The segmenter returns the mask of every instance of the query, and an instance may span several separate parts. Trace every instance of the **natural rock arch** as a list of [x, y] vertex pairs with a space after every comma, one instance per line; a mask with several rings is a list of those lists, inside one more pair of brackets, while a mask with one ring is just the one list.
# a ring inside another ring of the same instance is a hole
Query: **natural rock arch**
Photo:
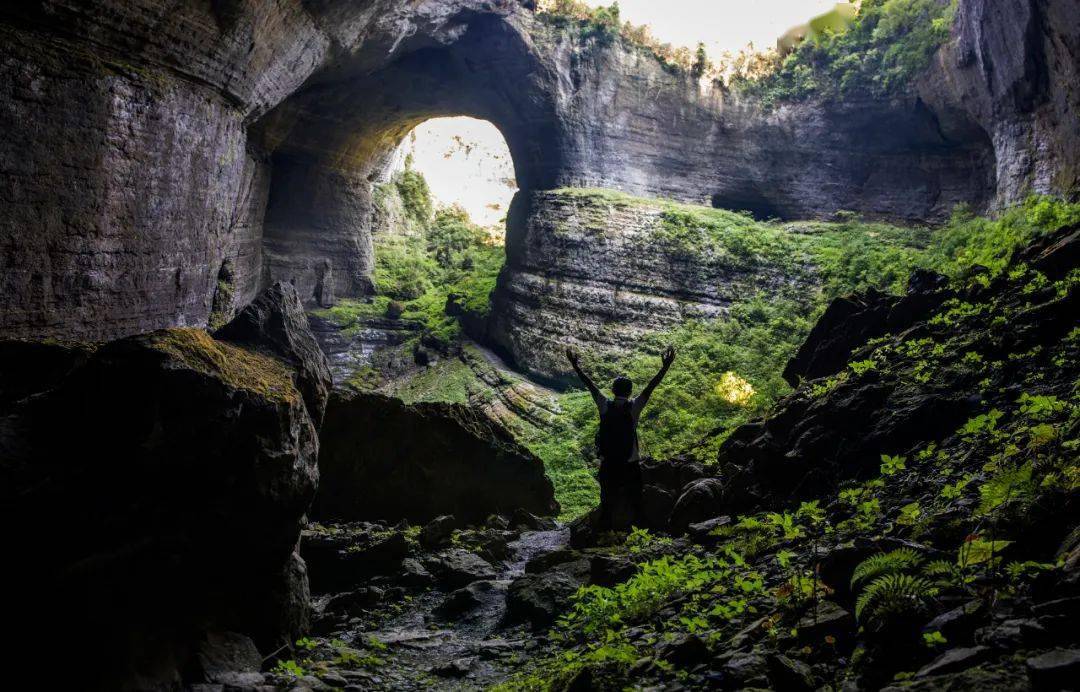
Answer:
[[468, 116], [492, 122], [503, 135], [512, 156], [519, 187], [543, 189], [552, 185], [562, 169], [560, 121], [553, 97], [544, 87], [551, 80], [529, 40], [513, 23], [490, 15], [476, 15], [463, 27], [461, 37], [448, 46], [423, 46], [379, 71], [366, 72], [361, 64], [344, 64], [292, 96], [256, 125], [257, 138], [275, 150], [270, 158], [271, 178], [264, 227], [265, 277], [294, 281], [303, 296], [312, 296], [324, 258], [333, 261], [336, 295], [355, 295], [366, 291], [372, 263], [371, 236], [371, 185], [385, 171], [390, 155], [412, 128], [434, 117]]
[[953, 39], [940, 53], [935, 65], [905, 96], [784, 104], [772, 111], [665, 70], [648, 51], [549, 25], [513, 0], [324, 1], [282, 0], [276, 3], [43, 0], [0, 9], [0, 125], [0, 202], [0, 329], [6, 336], [106, 339], [165, 326], [206, 324], [215, 305], [228, 311], [247, 303], [273, 278], [293, 278], [304, 296], [362, 293], [371, 256], [367, 235], [370, 178], [395, 140], [420, 118], [465, 113], [490, 120], [501, 128], [514, 154], [523, 195], [561, 186], [594, 186], [697, 203], [738, 201], [748, 188], [787, 218], [821, 218], [843, 208], [877, 218], [935, 223], [963, 200], [981, 212], [1020, 199], [1029, 191], [1075, 194], [1078, 184], [1075, 76], [1077, 32], [1069, 0], [1015, 0], [1005, 9], [986, 0], [962, 0]]

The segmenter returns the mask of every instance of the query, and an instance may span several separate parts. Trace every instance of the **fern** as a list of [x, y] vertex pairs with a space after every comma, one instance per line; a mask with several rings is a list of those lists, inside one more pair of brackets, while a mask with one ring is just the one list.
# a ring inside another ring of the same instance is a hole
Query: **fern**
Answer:
[[922, 570], [923, 574], [931, 579], [934, 584], [939, 587], [951, 587], [961, 585], [965, 582], [964, 574], [958, 565], [954, 562], [947, 560], [936, 560], [926, 564]]
[[850, 584], [853, 587], [860, 583], [869, 581], [877, 577], [900, 572], [918, 567], [923, 561], [923, 557], [912, 548], [900, 548], [889, 552], [878, 554], [866, 559], [857, 566], [852, 576]]
[[858, 620], [866, 622], [871, 621], [882, 621], [894, 615], [921, 611], [925, 609], [927, 600], [936, 594], [937, 590], [930, 581], [921, 577], [895, 573], [881, 576], [872, 581], [857, 599], [855, 613]]

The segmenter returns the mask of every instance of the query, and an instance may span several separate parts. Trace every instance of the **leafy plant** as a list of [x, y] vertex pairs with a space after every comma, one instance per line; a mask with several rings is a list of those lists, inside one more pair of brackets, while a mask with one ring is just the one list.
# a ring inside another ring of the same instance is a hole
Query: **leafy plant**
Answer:
[[995, 569], [1001, 558], [1000, 554], [1002, 550], [1012, 543], [1012, 541], [985, 539], [980, 536], [974, 535], [968, 537], [962, 544], [959, 550], [956, 563], [963, 569], [979, 565], [985, 565], [990, 569]]
[[303, 677], [307, 674], [304, 668], [294, 660], [290, 659], [288, 660], [279, 660], [271, 671], [274, 673], [299, 678]]
[[1014, 468], [1005, 470], [995, 475], [980, 486], [979, 490], [981, 501], [978, 510], [979, 514], [987, 514], [1002, 505], [1014, 500], [1030, 498], [1036, 488], [1032, 478], [1033, 467], [1030, 461]]
[[911, 548], [900, 548], [889, 552], [877, 554], [868, 558], [859, 564], [854, 571], [850, 582], [852, 587], [864, 582], [869, 581], [881, 576], [913, 569], [919, 566], [924, 560], [923, 556]]
[[901, 573], [891, 573], [877, 578], [870, 582], [857, 599], [855, 613], [858, 621], [883, 623], [893, 616], [924, 611], [930, 598], [938, 592], [931, 582], [924, 578]]
[[969, 419], [958, 431], [961, 436], [969, 438], [982, 434], [991, 433], [996, 430], [999, 419], [1005, 414], [996, 408], [984, 413]]
[[877, 363], [872, 359], [865, 359], [858, 361], [854, 361], [848, 364], [849, 368], [857, 375], [860, 376], [871, 370], [877, 369]]
[[918, 501], [916, 501], [905, 505], [900, 508], [900, 513], [897, 519], [897, 523], [903, 525], [913, 525], [918, 521], [922, 513], [922, 510]]
[[929, 648], [937, 648], [947, 644], [947, 640], [940, 631], [935, 630], [935, 631], [923, 633], [923, 640], [925, 645]]
[[893, 456], [882, 454], [880, 458], [881, 459], [880, 472], [885, 476], [891, 476], [906, 468], [906, 456]]
[[1032, 395], [1026, 392], [1021, 395], [1018, 401], [1021, 413], [1034, 420], [1043, 420], [1054, 417], [1064, 411], [1066, 403], [1055, 396], [1049, 395]]

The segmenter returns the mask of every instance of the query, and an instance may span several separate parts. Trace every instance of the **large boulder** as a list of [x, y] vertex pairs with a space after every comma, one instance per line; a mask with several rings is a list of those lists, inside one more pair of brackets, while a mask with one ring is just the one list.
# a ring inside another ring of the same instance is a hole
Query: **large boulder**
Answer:
[[723, 509], [724, 486], [719, 478], [702, 478], [687, 485], [683, 490], [673, 508], [669, 521], [670, 528], [677, 533], [684, 533], [690, 525], [715, 517], [720, 514]]
[[545, 475], [542, 461], [515, 441], [508, 431], [468, 406], [431, 402], [408, 405], [397, 399], [379, 395], [353, 392], [333, 392], [321, 435], [320, 467], [323, 481], [314, 512], [322, 520], [406, 519], [417, 524], [451, 514], [464, 523], [479, 523], [491, 514], [511, 515], [520, 508], [542, 516], [558, 512], [551, 482]]
[[796, 354], [786, 365], [783, 376], [792, 387], [797, 386], [802, 379], [814, 379], [836, 373], [845, 367], [854, 350], [872, 339], [888, 332], [899, 332], [953, 295], [947, 288], [947, 281], [944, 276], [925, 270], [916, 270], [911, 274], [906, 295], [899, 297], [879, 292], [872, 288], [862, 294], [839, 297], [833, 300], [819, 319]]
[[590, 582], [591, 564], [588, 559], [583, 558], [557, 564], [540, 573], [528, 573], [514, 580], [510, 586], [507, 596], [507, 608], [506, 619], [508, 623], [528, 622], [535, 628], [545, 627], [552, 624], [558, 616], [568, 608], [572, 597], [580, 587]]
[[215, 338], [247, 347], [280, 359], [292, 366], [295, 384], [302, 394], [309, 413], [316, 425], [321, 424], [332, 382], [329, 363], [309, 327], [306, 313], [295, 288], [291, 284], [278, 282], [265, 291], [226, 325], [214, 332]]
[[87, 689], [131, 687], [149, 689], [179, 686], [182, 670], [191, 670], [204, 632], [235, 632], [248, 636], [266, 653], [297, 637], [308, 626], [309, 598], [306, 567], [296, 552], [301, 522], [317, 486], [318, 433], [295, 382], [294, 368], [282, 359], [219, 341], [200, 329], [181, 328], [122, 339], [73, 358], [60, 357], [40, 392], [11, 403], [0, 425], [0, 521], [10, 528], [6, 548], [14, 584], [8, 625], [26, 641], [44, 641], [60, 628], [76, 643], [64, 656]]

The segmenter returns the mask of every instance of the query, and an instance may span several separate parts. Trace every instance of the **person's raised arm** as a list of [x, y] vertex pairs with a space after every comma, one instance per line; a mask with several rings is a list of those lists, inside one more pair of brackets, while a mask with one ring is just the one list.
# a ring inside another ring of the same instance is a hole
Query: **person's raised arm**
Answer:
[[653, 391], [661, 382], [675, 359], [676, 353], [674, 347], [669, 345], [662, 354], [662, 367], [636, 398], [635, 401], [636, 408], [639, 413], [647, 403]]
[[581, 368], [579, 355], [572, 348], [567, 348], [566, 353], [568, 359], [575, 372], [585, 385], [594, 399], [598, 404], [604, 398], [598, 387], [595, 384], [584, 372]]

